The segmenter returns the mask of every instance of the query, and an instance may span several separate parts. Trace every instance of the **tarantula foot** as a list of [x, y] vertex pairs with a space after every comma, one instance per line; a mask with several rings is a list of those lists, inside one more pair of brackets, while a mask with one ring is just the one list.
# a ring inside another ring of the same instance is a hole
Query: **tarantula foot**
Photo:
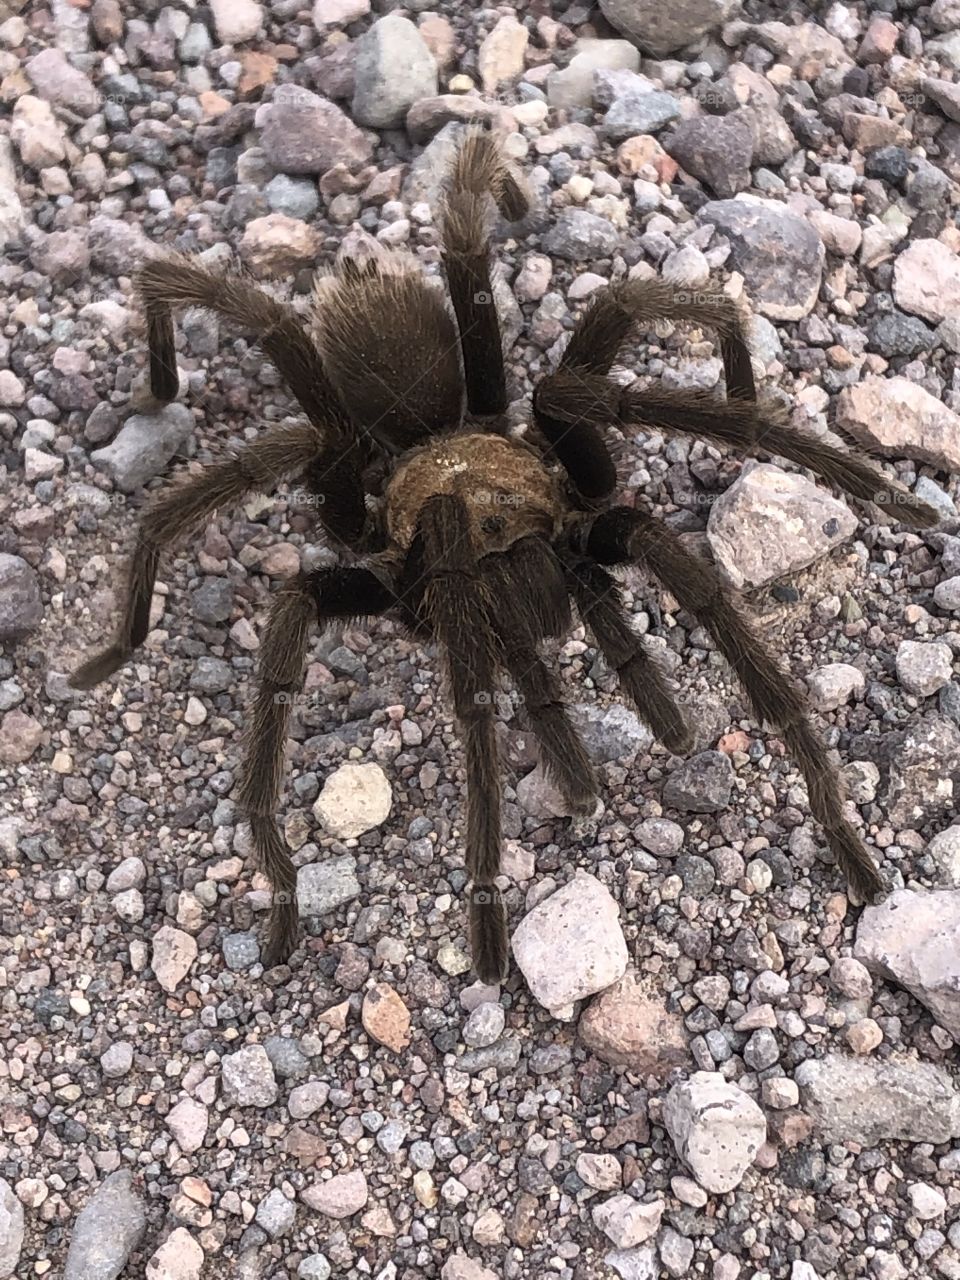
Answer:
[[498, 985], [505, 979], [508, 968], [508, 942], [506, 912], [502, 896], [494, 885], [476, 885], [470, 891], [470, 926], [471, 950], [474, 961], [474, 967], [480, 981], [488, 985]]
[[882, 901], [890, 891], [890, 884], [882, 874], [872, 866], [868, 872], [866, 869], [850, 875], [848, 883], [848, 898], [857, 906], [875, 905]]
[[68, 679], [69, 686], [78, 690], [89, 690], [116, 672], [130, 656], [120, 645], [114, 645], [80, 666]]
[[261, 962], [265, 970], [287, 963], [297, 947], [299, 939], [299, 918], [296, 894], [287, 894], [276, 891], [265, 938], [261, 948]]
[[679, 756], [686, 756], [694, 746], [695, 735], [691, 727], [684, 720], [678, 720], [668, 726], [663, 726], [658, 736], [661, 745], [673, 754]]

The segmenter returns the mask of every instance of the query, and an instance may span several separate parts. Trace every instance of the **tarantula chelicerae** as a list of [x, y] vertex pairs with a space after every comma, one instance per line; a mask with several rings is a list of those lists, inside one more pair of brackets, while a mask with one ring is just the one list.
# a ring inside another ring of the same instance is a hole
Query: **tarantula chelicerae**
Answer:
[[[514, 682], [545, 765], [573, 812], [591, 812], [596, 801], [594, 772], [561, 698], [558, 678], [541, 657], [540, 642], [570, 631], [571, 601], [627, 697], [669, 751], [683, 753], [691, 736], [661, 670], [630, 626], [611, 568], [642, 565], [711, 633], [745, 686], [759, 720], [779, 727], [806, 780], [811, 806], [852, 889], [864, 901], [879, 894], [883, 881], [844, 811], [838, 776], [810, 723], [801, 689], [759, 639], [745, 613], [710, 564], [688, 553], [671, 529], [640, 506], [611, 504], [616, 472], [601, 434], [607, 424], [690, 434], [750, 451], [760, 448], [806, 467], [850, 494], [922, 527], [936, 523], [936, 513], [865, 460], [792, 429], [780, 407], [758, 403], [743, 317], [720, 292], [692, 301], [659, 281], [625, 280], [599, 292], [576, 325], [557, 369], [536, 386], [532, 414], [545, 444], [541, 450], [506, 434], [507, 393], [499, 323], [492, 295], [489, 234], [493, 203], [512, 222], [529, 209], [525, 188], [488, 131], [470, 129], [461, 140], [438, 212], [443, 260], [454, 312], [402, 254], [341, 262], [316, 299], [306, 329], [295, 312], [235, 274], [216, 275], [183, 256], [149, 263], [136, 277], [147, 318], [152, 392], [166, 402], [178, 393], [172, 307], [209, 307], [256, 336], [300, 403], [306, 423], [273, 428], [256, 441], [151, 498], [143, 513], [116, 643], [76, 671], [73, 685], [88, 688], [114, 672], [145, 639], [160, 553], [222, 507], [294, 477], [312, 494], [327, 538], [357, 554], [361, 562], [299, 574], [280, 588], [267, 623], [239, 798], [274, 895], [265, 963], [278, 963], [292, 952], [299, 936], [295, 870], [276, 823], [291, 702], [303, 679], [312, 624], [390, 614], [440, 646], [467, 761], [466, 839], [473, 960], [482, 980], [496, 982], [506, 973], [508, 946], [504, 905], [494, 885], [501, 859], [500, 782], [491, 691], [501, 673]], [[607, 376], [634, 325], [661, 319], [709, 325], [719, 333], [728, 399], [697, 393], [624, 389]], [[386, 460], [388, 470], [379, 519], [367, 499]]]

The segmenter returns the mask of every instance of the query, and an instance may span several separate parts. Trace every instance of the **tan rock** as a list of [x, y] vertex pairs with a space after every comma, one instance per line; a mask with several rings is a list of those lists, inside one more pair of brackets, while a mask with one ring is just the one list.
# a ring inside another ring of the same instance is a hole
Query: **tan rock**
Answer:
[[403, 1051], [410, 1042], [410, 1013], [400, 996], [388, 984], [380, 983], [365, 993], [361, 1014], [364, 1029], [375, 1041], [397, 1053]]
[[626, 1067], [642, 1075], [654, 1075], [662, 1079], [674, 1068], [682, 1065], [690, 1059], [681, 1017], [667, 1012], [663, 998], [631, 969], [620, 980], [597, 997], [579, 1020], [579, 1034], [583, 1044], [604, 1061], [614, 1065]]
[[902, 377], [887, 378], [874, 376], [842, 391], [837, 402], [836, 423], [865, 444], [891, 457], [912, 456], [947, 471], [960, 471], [960, 417], [918, 384]]
[[305, 222], [281, 213], [272, 213], [248, 223], [240, 244], [240, 255], [254, 274], [260, 277], [288, 275], [300, 267], [315, 264], [321, 245], [319, 233]]
[[512, 15], [508, 14], [501, 17], [491, 32], [484, 38], [478, 53], [478, 66], [484, 91], [488, 93], [496, 92], [501, 83], [515, 80], [524, 70], [524, 57], [529, 38], [528, 30]]

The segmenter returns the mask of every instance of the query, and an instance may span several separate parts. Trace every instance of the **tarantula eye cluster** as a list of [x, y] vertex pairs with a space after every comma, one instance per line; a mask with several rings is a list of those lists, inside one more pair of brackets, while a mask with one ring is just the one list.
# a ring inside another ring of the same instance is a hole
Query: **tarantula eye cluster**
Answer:
[[[276, 822], [289, 720], [301, 689], [312, 631], [335, 620], [391, 616], [439, 646], [467, 766], [466, 838], [472, 955], [480, 978], [494, 983], [506, 975], [508, 951], [506, 912], [496, 885], [501, 853], [501, 785], [492, 691], [502, 676], [516, 689], [546, 767], [573, 812], [593, 812], [597, 792], [590, 762], [561, 696], [560, 680], [542, 656], [543, 642], [571, 630], [574, 609], [632, 704], [668, 750], [679, 753], [691, 744], [687, 724], [659, 667], [631, 627], [611, 568], [639, 564], [706, 628], [743, 683], [758, 718], [777, 726], [806, 778], [810, 805], [854, 894], [868, 901], [884, 887], [869, 853], [845, 814], [840, 786], [797, 683], [758, 638], [750, 619], [711, 565], [690, 554], [669, 527], [639, 506], [615, 504], [615, 468], [603, 438], [607, 426], [675, 432], [790, 459], [855, 497], [922, 527], [937, 523], [937, 514], [867, 461], [791, 427], [781, 407], [758, 400], [742, 314], [719, 290], [693, 296], [658, 281], [626, 280], [598, 293], [578, 322], [556, 370], [539, 382], [532, 401], [539, 448], [506, 434], [507, 383], [490, 273], [490, 227], [495, 206], [507, 220], [520, 220], [529, 208], [526, 188], [488, 131], [465, 132], [447, 181], [438, 220], [451, 307], [404, 256], [341, 263], [317, 294], [308, 321], [237, 274], [213, 274], [182, 255], [151, 262], [136, 277], [147, 320], [152, 393], [165, 402], [178, 390], [172, 317], [175, 308], [207, 307], [256, 337], [301, 405], [303, 422], [272, 428], [250, 445], [192, 475], [180, 477], [146, 505], [139, 525], [119, 630], [114, 643], [75, 672], [73, 686], [87, 689], [115, 672], [145, 639], [161, 553], [201, 528], [214, 511], [289, 480], [310, 497], [330, 546], [351, 551], [353, 563], [300, 574], [285, 584], [272, 605], [263, 638], [259, 685], [250, 719], [239, 801], [249, 820], [258, 861], [274, 890], [265, 963], [284, 961], [298, 944], [296, 872]], [[665, 390], [624, 390], [608, 375], [633, 327], [664, 320], [710, 326], [719, 334], [727, 398]], [[375, 515], [366, 500], [386, 470], [382, 501]]]

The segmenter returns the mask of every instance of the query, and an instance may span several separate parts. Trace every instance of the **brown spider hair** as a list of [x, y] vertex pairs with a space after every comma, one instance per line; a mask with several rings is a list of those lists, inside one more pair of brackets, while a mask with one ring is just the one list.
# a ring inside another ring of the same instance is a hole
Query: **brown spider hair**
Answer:
[[[267, 620], [239, 793], [260, 865], [274, 889], [265, 964], [288, 959], [299, 937], [295, 868], [276, 822], [290, 714], [302, 683], [313, 624], [390, 615], [440, 647], [465, 756], [467, 781], [466, 848], [473, 958], [483, 981], [502, 980], [507, 968], [506, 912], [498, 889], [501, 787], [492, 690], [501, 676], [512, 682], [541, 745], [543, 762], [574, 813], [591, 812], [597, 799], [594, 772], [542, 650], [544, 640], [565, 635], [572, 625], [571, 603], [629, 699], [669, 751], [685, 751], [692, 736], [660, 667], [629, 624], [611, 568], [641, 564], [709, 631], [743, 683], [759, 719], [779, 727], [806, 780], [811, 808], [854, 894], [868, 901], [884, 886], [861, 836], [845, 815], [838, 775], [812, 725], [801, 688], [759, 637], [744, 608], [712, 565], [689, 554], [673, 530], [638, 504], [613, 504], [616, 474], [602, 434], [610, 424], [695, 435], [740, 449], [779, 454], [900, 520], [930, 527], [937, 513], [866, 460], [790, 427], [782, 409], [758, 399], [742, 310], [717, 290], [706, 305], [683, 296], [661, 280], [625, 280], [599, 292], [576, 324], [557, 369], [536, 386], [532, 406], [538, 446], [506, 433], [507, 383], [489, 259], [492, 211], [517, 221], [529, 208], [526, 188], [489, 132], [471, 127], [462, 138], [438, 211], [442, 253], [452, 308], [403, 255], [341, 262], [315, 298], [307, 321], [236, 273], [213, 274], [183, 255], [154, 260], [136, 278], [146, 312], [152, 392], [162, 402], [178, 391], [172, 309], [194, 305], [215, 311], [256, 337], [292, 390], [306, 421], [272, 428], [254, 442], [151, 496], [140, 523], [116, 642], [75, 672], [73, 685], [87, 688], [113, 673], [145, 639], [160, 553], [200, 528], [215, 510], [294, 478], [316, 497], [319, 522], [327, 541], [358, 561], [297, 575], [280, 589]], [[633, 329], [660, 319], [711, 326], [719, 335], [727, 399], [698, 393], [622, 388], [607, 375]]]

